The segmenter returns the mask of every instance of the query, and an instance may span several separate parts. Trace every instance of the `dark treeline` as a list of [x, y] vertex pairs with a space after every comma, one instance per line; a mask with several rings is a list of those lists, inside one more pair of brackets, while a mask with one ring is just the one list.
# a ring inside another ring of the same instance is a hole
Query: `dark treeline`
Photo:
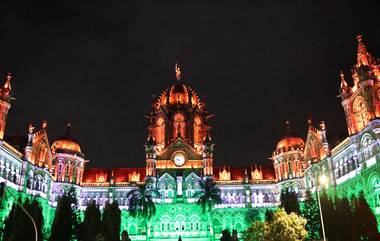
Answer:
[[[117, 202], [106, 203], [102, 215], [98, 206], [94, 200], [87, 207], [84, 214], [84, 218], [83, 222], [80, 222], [79, 213], [77, 206], [77, 201], [75, 197], [74, 189], [71, 190], [59, 198], [49, 241], [68, 241], [72, 240], [85, 241], [120, 241], [121, 210], [120, 210]], [[123, 235], [123, 239], [128, 240], [128, 235], [124, 231]]]
[[[376, 219], [372, 211], [365, 198], [363, 193], [360, 193], [358, 197], [354, 196], [349, 198], [345, 197], [339, 198], [334, 195], [328, 195], [324, 190], [320, 197], [320, 198], [326, 237], [330, 241], [356, 241], [361, 240], [372, 241], [376, 241], [380, 240], [380, 236], [377, 227]], [[318, 201], [316, 196], [307, 191], [305, 199], [301, 204], [299, 203], [295, 193], [291, 191], [283, 191], [280, 198], [281, 202], [281, 207], [283, 207], [287, 213], [295, 212], [301, 214], [307, 221], [306, 228], [308, 232], [308, 240], [317, 240], [322, 239], [322, 229]]]
[[[4, 223], [4, 227], [2, 231], [4, 241], [35, 241], [35, 232], [33, 224], [29, 217], [27, 215], [16, 202], [14, 202], [10, 212]], [[31, 215], [35, 222], [37, 227], [38, 237], [40, 241], [44, 240], [43, 233], [44, 220], [43, 217], [42, 209], [39, 203], [36, 199], [31, 200], [27, 199], [22, 203], [20, 198], [19, 202], [30, 215]]]

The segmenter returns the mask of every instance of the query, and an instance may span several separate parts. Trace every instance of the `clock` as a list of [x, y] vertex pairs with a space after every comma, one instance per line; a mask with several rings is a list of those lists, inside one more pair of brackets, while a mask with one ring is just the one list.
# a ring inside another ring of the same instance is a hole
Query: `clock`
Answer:
[[173, 160], [175, 165], [178, 166], [183, 166], [186, 160], [185, 154], [181, 152], [178, 152], [174, 154]]

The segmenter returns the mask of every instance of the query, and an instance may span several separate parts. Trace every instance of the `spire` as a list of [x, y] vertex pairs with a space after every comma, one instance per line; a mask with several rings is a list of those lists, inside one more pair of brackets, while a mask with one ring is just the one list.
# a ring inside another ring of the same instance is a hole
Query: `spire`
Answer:
[[288, 119], [285, 123], [285, 130], [286, 134], [290, 134], [290, 122]]
[[181, 80], [181, 70], [178, 64], [178, 62], [176, 62], [175, 67], [176, 78], [177, 80]]
[[349, 88], [347, 83], [345, 79], [343, 71], [340, 71], [341, 86], [340, 84], [341, 91], [342, 90], [347, 90]]
[[66, 135], [67, 137], [70, 136], [70, 132], [71, 124], [70, 122], [67, 122], [66, 126], [67, 128]]
[[313, 125], [313, 121], [311, 116], [309, 116], [307, 120], [308, 127], [311, 127]]
[[11, 73], [8, 73], [6, 76], [6, 80], [3, 88], [11, 90], [11, 81], [12, 77]]
[[42, 125], [42, 129], [47, 129], [48, 125], [48, 124], [47, 120], [43, 120]]
[[365, 44], [364, 44], [362, 39], [363, 37], [362, 35], [358, 35], [356, 38], [358, 42], [357, 57], [357, 62], [356, 67], [367, 66], [373, 63], [374, 61], [373, 57], [370, 54], [367, 50]]

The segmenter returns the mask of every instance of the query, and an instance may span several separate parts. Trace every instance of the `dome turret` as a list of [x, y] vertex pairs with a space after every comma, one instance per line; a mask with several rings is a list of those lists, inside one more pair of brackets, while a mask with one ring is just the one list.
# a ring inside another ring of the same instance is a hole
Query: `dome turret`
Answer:
[[286, 132], [285, 136], [283, 136], [277, 144], [276, 149], [277, 153], [278, 152], [299, 148], [303, 148], [305, 145], [303, 139], [290, 132], [290, 122], [288, 121], [287, 120], [285, 124]]
[[53, 143], [51, 148], [52, 148], [53, 153], [60, 153], [73, 154], [77, 154], [81, 156], [83, 156], [80, 146], [76, 140], [70, 136], [70, 128], [71, 126], [69, 122], [67, 125], [67, 133], [63, 137], [56, 139]]

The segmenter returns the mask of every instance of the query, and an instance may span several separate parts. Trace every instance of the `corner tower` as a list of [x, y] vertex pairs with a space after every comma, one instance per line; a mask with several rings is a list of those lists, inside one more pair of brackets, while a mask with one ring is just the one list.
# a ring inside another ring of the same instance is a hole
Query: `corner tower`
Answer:
[[286, 133], [284, 137], [277, 143], [276, 150], [273, 152], [272, 157], [276, 178], [278, 181], [281, 188], [289, 188], [298, 193], [298, 191], [304, 188], [304, 185], [302, 180], [304, 168], [303, 169], [304, 156], [303, 154], [305, 145], [304, 141], [299, 137], [291, 133], [290, 128], [290, 122], [286, 121], [285, 125]]
[[11, 99], [11, 78], [12, 78], [10, 73], [8, 73], [4, 84], [2, 88], [1, 86], [0, 93], [0, 139], [3, 140], [8, 111], [11, 105], [10, 103]]
[[351, 87], [347, 82], [342, 71], [340, 75], [340, 93], [342, 100], [342, 104], [345, 113], [348, 131], [349, 135], [353, 135], [359, 132], [366, 127], [371, 120], [380, 118], [380, 65], [370, 53], [368, 52], [360, 34], [357, 38], [358, 43], [357, 54], [357, 61], [351, 71], [353, 83]]
[[53, 160], [52, 162], [53, 168], [52, 172], [54, 181], [57, 182], [75, 184], [79, 185], [82, 180], [85, 162], [84, 155], [81, 151], [80, 145], [78, 143], [75, 139], [71, 137], [70, 132], [70, 128], [71, 126], [69, 122], [67, 125], [67, 133], [62, 137], [54, 141], [51, 147], [52, 150]]

